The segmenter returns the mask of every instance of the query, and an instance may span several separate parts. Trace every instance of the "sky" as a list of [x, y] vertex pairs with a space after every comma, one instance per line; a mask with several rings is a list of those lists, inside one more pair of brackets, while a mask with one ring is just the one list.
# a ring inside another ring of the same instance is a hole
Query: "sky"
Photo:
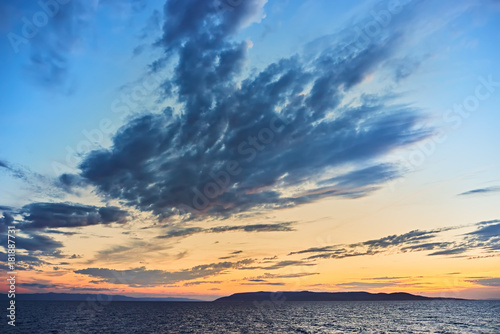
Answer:
[[[8, 226], [16, 226], [17, 287], [20, 293], [60, 292], [121, 294], [131, 296], [186, 297], [208, 300], [238, 292], [303, 290], [332, 291], [406, 292], [429, 296], [465, 298], [500, 298], [500, 157], [497, 144], [500, 140], [500, 68], [496, 65], [500, 51], [500, 3], [493, 0], [424, 1], [230, 0], [92, 0], [48, 0], [39, 2], [7, 0], [0, 3], [0, 71], [2, 75], [0, 103], [0, 216], [1, 258], [6, 259]], [[0, 271], [6, 277], [6, 265]]]

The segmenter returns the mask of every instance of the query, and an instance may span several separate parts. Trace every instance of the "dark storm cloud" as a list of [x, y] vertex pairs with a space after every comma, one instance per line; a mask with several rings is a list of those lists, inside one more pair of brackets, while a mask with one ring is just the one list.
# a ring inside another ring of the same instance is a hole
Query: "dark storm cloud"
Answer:
[[100, 207], [69, 203], [32, 203], [23, 207], [20, 212], [23, 216], [23, 221], [19, 225], [24, 229], [37, 229], [67, 227], [78, 227], [101, 224], [120, 223], [124, 223], [128, 215], [127, 212], [116, 207]]
[[500, 250], [500, 224], [498, 220], [492, 220], [476, 223], [470, 226], [476, 227], [475, 231], [464, 234], [457, 235], [453, 237], [446, 237], [450, 240], [443, 240], [443, 232], [457, 230], [465, 226], [460, 226], [450, 227], [431, 230], [415, 230], [404, 234], [387, 236], [382, 238], [351, 244], [342, 244], [319, 247], [314, 247], [307, 249], [289, 253], [289, 255], [300, 254], [309, 254], [304, 260], [333, 259], [341, 259], [349, 257], [365, 256], [385, 253], [390, 252], [397, 252], [401, 253], [410, 252], [418, 252], [433, 251], [427, 256], [447, 256], [465, 254], [469, 251], [478, 250], [487, 253], [495, 253]]
[[182, 281], [186, 281], [225, 273], [229, 270], [234, 269], [238, 269], [253, 263], [252, 259], [247, 259], [236, 262], [222, 262], [196, 266], [191, 268], [178, 271], [148, 270], [144, 267], [125, 270], [118, 270], [102, 268], [89, 268], [75, 271], [75, 273], [83, 274], [98, 278], [105, 282], [138, 286], [150, 286], [170, 284]]
[[489, 193], [496, 192], [500, 192], [500, 187], [494, 186], [495, 187], [491, 187], [475, 189], [461, 193], [460, 196], [475, 195], [487, 194]]
[[[344, 97], [356, 88], [363, 79], [390, 58], [402, 40], [404, 25], [395, 20], [397, 27], [391, 27], [365, 45], [352, 47], [332, 42], [312, 53], [285, 58], [271, 64], [260, 72], [241, 80], [249, 46], [249, 42], [234, 42], [231, 37], [241, 28], [261, 18], [264, 1], [245, 1], [231, 10], [219, 11], [210, 0], [183, 1], [175, 0], [166, 2], [163, 36], [156, 44], [164, 50], [165, 59], [152, 65], [153, 70], [161, 70], [166, 62], [174, 62], [173, 76], [163, 84], [182, 106], [180, 110], [166, 109], [161, 113], [143, 115], [131, 121], [118, 131], [110, 148], [90, 152], [81, 163], [82, 176], [104, 196], [120, 200], [143, 211], [150, 211], [161, 218], [184, 213], [187, 218], [198, 219], [208, 216], [225, 217], [251, 211], [290, 207], [333, 196], [354, 198], [367, 195], [379, 185], [400, 175], [398, 166], [376, 162], [394, 150], [424, 139], [432, 133], [421, 126], [420, 112], [407, 105], [394, 105], [389, 97], [360, 95], [358, 103], [341, 105]], [[303, 185], [307, 180], [313, 186], [302, 193], [283, 193], [287, 188]]]
[[167, 234], [158, 236], [157, 238], [165, 239], [170, 238], [177, 237], [188, 236], [199, 233], [220, 233], [232, 231], [259, 232], [265, 232], [288, 231], [293, 231], [293, 229], [289, 226], [293, 223], [289, 222], [283, 222], [285, 223], [269, 224], [259, 224], [236, 226], [220, 226], [206, 229], [197, 227], [188, 228], [177, 230], [170, 230]]

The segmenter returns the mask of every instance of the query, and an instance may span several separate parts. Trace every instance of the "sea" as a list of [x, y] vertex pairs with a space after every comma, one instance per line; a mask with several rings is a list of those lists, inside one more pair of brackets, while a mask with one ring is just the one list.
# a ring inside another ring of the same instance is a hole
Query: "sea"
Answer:
[[72, 333], [219, 333], [395, 333], [489, 333], [500, 334], [500, 301], [472, 301], [450, 300], [410, 301], [282, 302], [245, 303], [237, 302], [220, 303], [200, 302], [111, 302], [104, 300], [93, 300], [85, 302], [69, 301], [17, 301], [16, 306], [16, 315], [15, 327], [8, 325], [6, 315], [2, 317], [1, 333]]

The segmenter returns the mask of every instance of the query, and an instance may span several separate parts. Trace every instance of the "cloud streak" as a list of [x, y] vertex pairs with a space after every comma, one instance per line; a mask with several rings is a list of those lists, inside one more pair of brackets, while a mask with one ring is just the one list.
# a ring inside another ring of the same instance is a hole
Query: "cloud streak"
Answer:
[[463, 196], [478, 195], [487, 194], [496, 192], [500, 192], [500, 187], [496, 186], [491, 186], [493, 187], [481, 188], [475, 189], [464, 192], [459, 194], [459, 196]]
[[178, 237], [185, 237], [200, 233], [220, 233], [233, 231], [254, 232], [282, 232], [293, 231], [291, 226], [293, 222], [282, 222], [284, 223], [270, 224], [257, 224], [238, 226], [219, 226], [211, 228], [206, 228], [194, 227], [181, 229], [171, 230], [166, 234], [155, 237], [161, 239], [166, 239]]
[[232, 269], [237, 269], [250, 264], [254, 261], [250, 259], [246, 259], [235, 262], [222, 262], [196, 266], [191, 268], [178, 271], [149, 270], [144, 267], [136, 268], [125, 270], [120, 270], [101, 268], [91, 268], [76, 270], [75, 273], [82, 274], [101, 279], [104, 282], [119, 284], [125, 284], [131, 286], [153, 286], [164, 285], [222, 274]]
[[500, 248], [500, 220], [493, 220], [473, 224], [476, 230], [469, 233], [456, 236], [450, 240], [443, 240], [442, 232], [457, 230], [465, 227], [459, 226], [429, 230], [414, 230], [404, 234], [387, 236], [385, 237], [352, 244], [342, 244], [319, 247], [314, 247], [298, 251], [290, 252], [289, 255], [308, 255], [304, 260], [332, 259], [341, 259], [351, 257], [367, 256], [392, 252], [406, 253], [407, 252], [429, 252], [427, 256], [446, 256], [465, 255], [472, 251], [480, 251], [486, 253], [496, 253]]

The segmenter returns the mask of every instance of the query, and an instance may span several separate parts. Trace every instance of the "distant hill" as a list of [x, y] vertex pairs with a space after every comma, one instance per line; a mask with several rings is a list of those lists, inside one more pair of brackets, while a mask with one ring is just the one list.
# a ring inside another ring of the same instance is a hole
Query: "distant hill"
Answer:
[[308, 291], [294, 292], [262, 292], [237, 293], [229, 296], [218, 298], [213, 302], [241, 302], [268, 301], [274, 301], [278, 300], [287, 301], [398, 301], [421, 300], [431, 300], [454, 299], [452, 298], [435, 298], [415, 295], [407, 293], [375, 293], [377, 294], [366, 292], [312, 292]]
[[[421, 296], [407, 293], [388, 293], [348, 292], [312, 292], [308, 291], [292, 292], [267, 292], [262, 291], [258, 292], [238, 293], [229, 296], [218, 298], [212, 302], [243, 302], [266, 301], [387, 301], [428, 300], [448, 300], [452, 299], [461, 300], [456, 298], [437, 298]], [[31, 294], [16, 294], [15, 301], [93, 301], [91, 300], [106, 302], [119, 301], [142, 302], [148, 301], [169, 302], [205, 302], [201, 300], [186, 298], [162, 297], [131, 297], [122, 295], [100, 294], [57, 293], [33, 293]], [[0, 300], [7, 299], [7, 294], [0, 294]]]
[[[58, 293], [35, 293], [33, 294], [16, 294], [15, 299], [21, 301], [25, 300], [36, 301], [89, 301], [93, 300], [102, 301], [159, 301], [166, 302], [164, 301], [179, 302], [199, 302], [200, 300], [185, 298], [161, 297], [162, 298], [140, 297], [132, 297], [120, 295], [96, 294]], [[4, 294], [2, 296], [5, 300], [8, 296]]]

